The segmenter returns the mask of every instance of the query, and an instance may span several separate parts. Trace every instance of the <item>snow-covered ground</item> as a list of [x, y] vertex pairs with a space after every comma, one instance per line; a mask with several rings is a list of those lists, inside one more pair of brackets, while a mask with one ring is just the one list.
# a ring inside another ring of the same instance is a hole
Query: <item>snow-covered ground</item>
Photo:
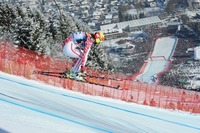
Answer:
[[179, 38], [173, 37], [163, 37], [165, 38], [160, 38], [156, 40], [155, 44], [154, 49], [151, 55], [152, 58], [149, 58], [147, 64], [147, 65], [143, 73], [137, 76], [137, 79], [142, 82], [153, 83], [155, 82], [154, 78], [155, 78], [157, 74], [165, 70], [167, 66], [168, 62], [168, 61], [171, 57], [172, 56], [176, 46], [178, 39]]
[[7, 133], [9, 132], [14, 133], [61, 133], [74, 132], [78, 133], [101, 132], [136, 133], [200, 133], [200, 115], [196, 115], [187, 113], [168, 110], [154, 108], [152, 107], [123, 102], [122, 101], [99, 97], [94, 97], [78, 93], [47, 85], [15, 76], [10, 75], [0, 72], [0, 133]]

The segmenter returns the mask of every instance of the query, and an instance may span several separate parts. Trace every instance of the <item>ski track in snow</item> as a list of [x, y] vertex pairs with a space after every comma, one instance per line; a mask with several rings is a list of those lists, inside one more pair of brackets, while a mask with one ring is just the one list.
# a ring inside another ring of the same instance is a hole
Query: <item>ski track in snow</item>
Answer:
[[[97, 106], [99, 106], [113, 110], [125, 113], [132, 114], [142, 117], [157, 120], [162, 122], [180, 126], [183, 127], [190, 128], [196, 130], [200, 132], [200, 127], [195, 126], [177, 121], [168, 120], [163, 118], [148, 114], [130, 110], [130, 109], [121, 108], [120, 106], [115, 106], [104, 103], [106, 102], [102, 102], [91, 100], [89, 99], [91, 98], [83, 98], [78, 96], [74, 96], [70, 94], [65, 93], [59, 93], [54, 90], [51, 90], [47, 88], [43, 88], [36, 86], [38, 85], [32, 85], [28, 83], [32, 81], [27, 81], [29, 82], [25, 83], [22, 81], [17, 81], [13, 78], [3, 77], [0, 73], [0, 80], [6, 82], [8, 82], [8, 84], [15, 84], [21, 86], [26, 87], [26, 89], [33, 89], [39, 91], [38, 93], [49, 93], [55, 95], [61, 96], [67, 100], [71, 99], [76, 100], [77, 100], [81, 103], [85, 102]], [[1, 95], [0, 100], [2, 102], [23, 108], [29, 110], [45, 115], [59, 119], [77, 124], [85, 127], [94, 129], [98, 131], [105, 132], [113, 132], [115, 131], [106, 128], [102, 128], [102, 126], [97, 126], [94, 124], [87, 124], [86, 122], [82, 122], [73, 118], [73, 119], [64, 116], [56, 113], [56, 109], [54, 113], [50, 112], [52, 111], [47, 111], [44, 109], [39, 109], [41, 108], [34, 107], [34, 105], [41, 104], [40, 106], [43, 106], [42, 103], [36, 103], [39, 101], [29, 98], [31, 99], [20, 99], [18, 98], [1, 92], [0, 95]], [[147, 133], [151, 130], [154, 130], [152, 129], [147, 127], [143, 128], [137, 125], [133, 125], [135, 124], [133, 123], [129, 126], [136, 129], [136, 131]], [[48, 103], [46, 108], [50, 108], [52, 107], [48, 107]], [[26, 103], [31, 103], [27, 106]], [[127, 125], [131, 123], [126, 123]], [[155, 131], [150, 131], [153, 132], [157, 132]], [[0, 89], [0, 90], [4, 90], [2, 89], [4, 88]], [[102, 120], [102, 116], [100, 116], [101, 118]], [[115, 128], [117, 127], [112, 127]]]

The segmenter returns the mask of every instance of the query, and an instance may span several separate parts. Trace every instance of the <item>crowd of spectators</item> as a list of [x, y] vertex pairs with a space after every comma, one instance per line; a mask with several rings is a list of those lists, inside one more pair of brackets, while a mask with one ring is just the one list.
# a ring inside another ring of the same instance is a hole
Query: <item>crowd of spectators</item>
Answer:
[[199, 61], [195, 61], [194, 58], [194, 52], [187, 52], [188, 48], [192, 48], [195, 47], [194, 44], [194, 38], [179, 38], [179, 40], [173, 56], [171, 62], [169, 71], [165, 73], [161, 76], [161, 82], [163, 85], [174, 86], [180, 88], [186, 89], [199, 90], [199, 88], [195, 88], [187, 87], [190, 83], [187, 81], [192, 80], [197, 80], [193, 78], [195, 73], [192, 70], [196, 69], [200, 65]]
[[[138, 40], [137, 42], [135, 41], [130, 39], [125, 41], [128, 42], [134, 45], [135, 46], [133, 50], [132, 48], [130, 52], [130, 48], [125, 49], [125, 48], [118, 52], [123, 52], [124, 54], [126, 50], [126, 56], [122, 57], [120, 57], [120, 62], [121, 62], [119, 67], [114, 71], [119, 72], [129, 75], [131, 75], [137, 73], [141, 68], [145, 61], [149, 55], [150, 50], [154, 49], [153, 48], [153, 42], [154, 40], [150, 37], [148, 37], [144, 39], [144, 41], [139, 42]], [[131, 56], [131, 60], [127, 60], [128, 55], [129, 56]], [[123, 41], [119, 41], [118, 43], [122, 42]], [[121, 45], [120, 43], [119, 45]]]
[[[186, 84], [187, 86], [188, 82], [186, 82], [192, 78], [194, 79], [194, 76], [191, 76], [191, 74], [189, 70], [194, 68], [194, 69], [200, 65], [199, 61], [195, 61], [193, 57], [194, 56], [194, 52], [188, 52], [189, 47], [190, 48], [194, 48], [196, 43], [195, 40], [197, 39], [194, 37], [186, 37], [184, 38], [178, 37], [179, 39], [174, 53], [172, 57], [169, 61], [170, 64], [169, 71], [161, 75], [160, 80], [160, 84], [168, 86], [172, 86], [174, 87], [186, 89]], [[159, 37], [176, 36], [176, 31], [172, 32], [168, 27], [150, 27], [146, 29], [144, 29], [144, 32], [148, 34], [148, 37], [146, 41], [141, 43], [134, 43], [135, 46], [134, 50], [133, 55], [137, 55], [138, 54], [137, 58], [133, 58], [133, 59], [128, 65], [118, 68], [118, 71], [122, 72], [125, 74], [129, 73], [130, 74], [136, 74], [141, 68], [145, 61], [146, 60], [147, 60], [153, 49], [155, 40]], [[139, 53], [145, 53], [143, 54], [139, 55], [141, 54]], [[194, 89], [197, 90], [199, 89]]]
[[[118, 51], [117, 50], [118, 54], [122, 53], [122, 50], [126, 50], [126, 54], [127, 53], [125, 57], [120, 57], [120, 62], [116, 63], [119, 65], [114, 71], [123, 73], [128, 75], [132, 75], [137, 73], [138, 72], [139, 72], [145, 61], [146, 60], [147, 60], [151, 53], [153, 49], [156, 38], [164, 35], [168, 36], [164, 33], [165, 28], [161, 28], [156, 26], [152, 26], [145, 29], [144, 28], [144, 33], [147, 34], [147, 37], [143, 38], [143, 40], [141, 41], [137, 41], [137, 39], [132, 39], [122, 40], [118, 41], [119, 45], [123, 45], [125, 41], [134, 45], [134, 50], [130, 51], [129, 49], [122, 49]], [[131, 61], [128, 61], [127, 63], [127, 57], [130, 56], [131, 56]]]

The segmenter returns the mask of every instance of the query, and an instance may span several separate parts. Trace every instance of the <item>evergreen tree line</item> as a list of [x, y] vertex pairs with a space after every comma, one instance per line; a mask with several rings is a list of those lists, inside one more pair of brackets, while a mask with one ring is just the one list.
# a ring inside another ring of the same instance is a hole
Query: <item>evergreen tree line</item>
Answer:
[[[64, 56], [61, 49], [61, 45], [66, 37], [72, 33], [79, 31], [83, 31], [90, 32], [90, 28], [84, 23], [76, 18], [72, 17], [67, 13], [58, 14], [56, 10], [52, 10], [49, 15], [44, 16], [40, 11], [36, 10], [32, 11], [30, 7], [14, 6], [6, 4], [0, 4], [0, 35], [4, 35], [9, 36], [9, 40], [14, 44], [39, 53], [43, 53], [54, 57], [70, 59]], [[101, 50], [100, 46], [92, 46], [87, 63], [89, 67], [101, 69], [108, 70], [109, 63], [106, 61], [106, 57], [105, 53]]]

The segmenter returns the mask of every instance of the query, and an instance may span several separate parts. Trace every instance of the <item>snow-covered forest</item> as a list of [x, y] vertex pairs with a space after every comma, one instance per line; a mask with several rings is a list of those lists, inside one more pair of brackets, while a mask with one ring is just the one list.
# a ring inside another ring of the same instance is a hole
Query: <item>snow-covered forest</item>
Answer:
[[[21, 46], [30, 50], [37, 51], [35, 52], [46, 54], [56, 58], [64, 58], [68, 59], [68, 57], [64, 56], [61, 49], [61, 45], [66, 37], [74, 32], [81, 31], [91, 32], [91, 29], [85, 23], [78, 19], [65, 12], [61, 12], [59, 9], [52, 8], [48, 15], [42, 13], [38, 10], [33, 10], [27, 6], [20, 6], [4, 4], [0, 4], [0, 40], [7, 40], [17, 46]], [[89, 54], [88, 63], [87, 61], [88, 66], [95, 68], [102, 69], [108, 69], [108, 64], [106, 60], [106, 56], [99, 46], [94, 46]]]

